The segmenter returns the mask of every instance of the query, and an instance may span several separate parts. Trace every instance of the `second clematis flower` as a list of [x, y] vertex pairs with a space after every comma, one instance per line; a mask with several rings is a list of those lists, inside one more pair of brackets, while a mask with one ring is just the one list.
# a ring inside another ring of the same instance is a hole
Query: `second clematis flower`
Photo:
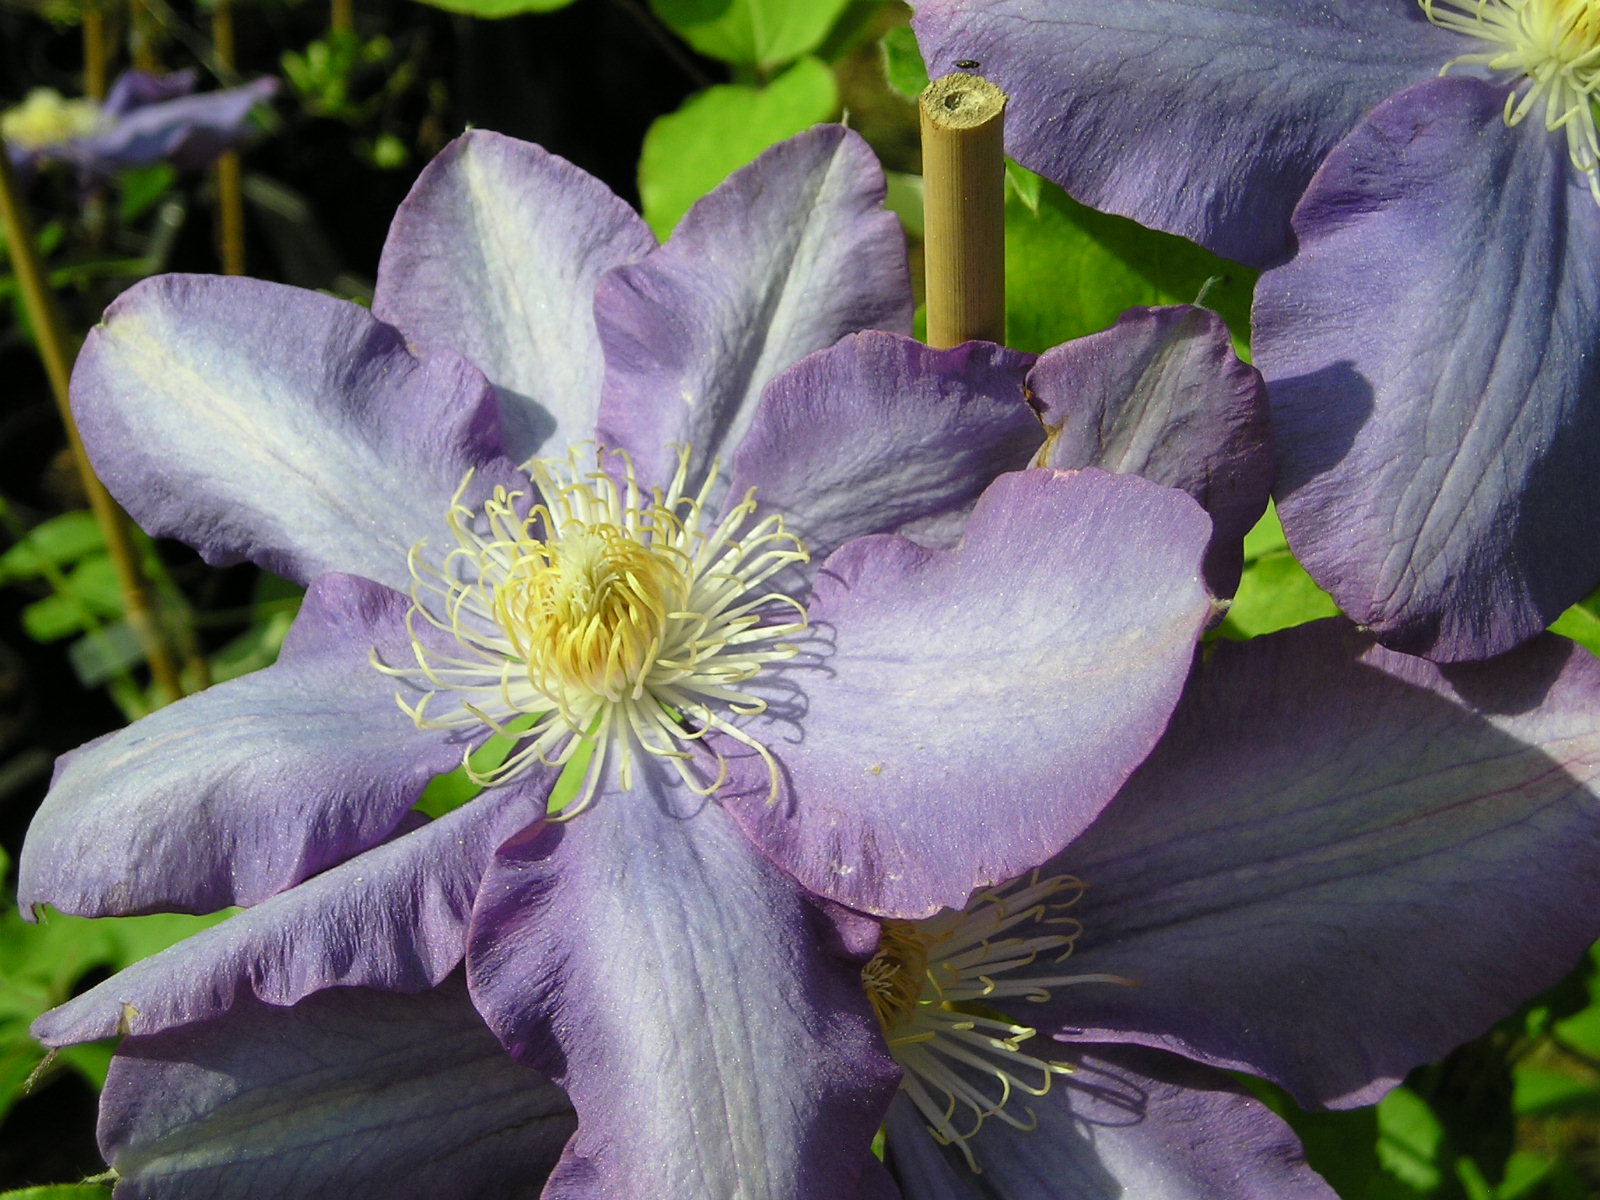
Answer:
[[1294, 552], [1347, 613], [1397, 648], [1443, 661], [1488, 657], [1530, 637], [1600, 582], [1600, 357], [1600, 131], [1600, 9], [1590, 0], [1359, 0], [1313, 5], [1256, 0], [917, 0], [915, 23], [934, 74], [974, 60], [1012, 95], [1007, 139], [1013, 154], [1086, 202], [1192, 238], [1225, 255], [1267, 268], [1257, 290], [1253, 354], [1272, 391], [1279, 513]]
[[[1032, 357], [981, 344], [938, 353], [912, 341], [904, 246], [870, 153], [852, 133], [823, 127], [778, 146], [702, 201], [660, 248], [636, 215], [594, 180], [534, 146], [470, 133], [427, 168], [390, 231], [373, 312], [324, 296], [247, 280], [168, 276], [129, 291], [90, 338], [74, 376], [75, 408], [97, 470], [147, 531], [183, 537], [216, 563], [248, 558], [310, 586], [277, 665], [184, 701], [64, 758], [20, 860], [20, 902], [98, 914], [247, 905], [248, 911], [103, 985], [40, 1024], [47, 1041], [167, 1030], [340, 986], [430, 990], [465, 959], [473, 1004], [512, 1054], [565, 1086], [579, 1118], [547, 1194], [850, 1196], [896, 1077], [854, 967], [831, 953], [827, 920], [804, 890], [882, 917], [924, 917], [1048, 858], [1090, 823], [1161, 736], [1214, 603], [1201, 581], [1212, 523], [1188, 495], [1130, 475], [1025, 468], [1045, 436], [1021, 386]], [[485, 791], [435, 821], [412, 811], [424, 787], [499, 730], [518, 743], [499, 767], [471, 766]], [[564, 772], [573, 798], [556, 813], [549, 802]]]
[[196, 170], [212, 163], [221, 153], [242, 143], [252, 131], [251, 112], [274, 97], [279, 81], [266, 77], [238, 87], [193, 95], [197, 80], [194, 70], [161, 75], [129, 70], [118, 77], [102, 105], [87, 99], [66, 99], [50, 88], [34, 89], [22, 103], [0, 114], [0, 128], [13, 161], [27, 168], [51, 162], [70, 162], [91, 178], [104, 179], [122, 170], [166, 161], [181, 169]]

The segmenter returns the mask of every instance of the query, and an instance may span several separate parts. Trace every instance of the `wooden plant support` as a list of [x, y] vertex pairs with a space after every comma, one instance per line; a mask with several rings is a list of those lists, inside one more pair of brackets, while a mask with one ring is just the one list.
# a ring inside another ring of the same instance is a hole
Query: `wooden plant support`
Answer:
[[925, 261], [928, 345], [943, 349], [974, 338], [1003, 343], [1005, 334], [1003, 118], [1007, 97], [999, 87], [978, 75], [953, 73], [931, 83], [920, 98], [925, 198]]

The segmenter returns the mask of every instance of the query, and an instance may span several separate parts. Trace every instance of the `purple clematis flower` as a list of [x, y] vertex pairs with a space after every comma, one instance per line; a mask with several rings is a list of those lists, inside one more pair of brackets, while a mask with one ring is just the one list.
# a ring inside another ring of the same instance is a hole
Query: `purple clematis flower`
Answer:
[[1194, 674], [1167, 736], [1099, 820], [1050, 865], [925, 922], [888, 922], [864, 975], [904, 1081], [888, 1118], [887, 1156], [907, 1200], [1032, 1200], [1149, 1195], [1271, 1200], [1334, 1195], [1307, 1167], [1290, 1130], [1218, 1068], [1247, 1071], [1281, 1084], [1308, 1108], [1363, 1105], [1565, 973], [1600, 931], [1594, 713], [1600, 666], [1586, 651], [1548, 635], [1491, 662], [1447, 669], [1386, 650], [1337, 619], [1238, 644], [1223, 644]]
[[[246, 905], [247, 911], [98, 987], [39, 1022], [48, 1043], [131, 1032], [131, 1055], [227, 1054], [233, 1027], [251, 1045], [270, 1035], [259, 1004], [296, 1007], [335, 1063], [355, 1009], [321, 1008], [325, 988], [428, 993], [464, 962], [472, 1003], [513, 1057], [566, 1089], [579, 1119], [545, 1194], [852, 1196], [897, 1077], [858, 975], [813, 896], [888, 918], [922, 918], [1046, 860], [1089, 825], [1160, 737], [1209, 618], [1212, 522], [1188, 494], [1102, 469], [1025, 469], [1046, 438], [1022, 387], [1032, 357], [979, 343], [940, 353], [912, 341], [904, 247], [871, 155], [852, 133], [823, 127], [776, 147], [698, 204], [664, 247], [601, 184], [534, 146], [479, 132], [455, 142], [425, 171], [394, 223], [372, 309], [252, 280], [166, 276], [129, 291], [90, 338], [73, 378], [76, 411], [97, 470], [148, 531], [184, 537], [216, 563], [248, 558], [310, 586], [277, 665], [181, 702], [65, 757], [23, 849], [20, 902], [96, 914]], [[1127, 370], [1158, 408], [1158, 381], [1208, 371], [1208, 329], [1158, 314], [1133, 321]], [[497, 730], [516, 743], [499, 766], [468, 759], [482, 794], [433, 822], [411, 811], [428, 780], [458, 765]], [[1214, 372], [1220, 392], [1245, 391], [1244, 422], [1259, 419], [1259, 380], [1236, 362]], [[251, 1092], [295, 1087], [248, 1047], [236, 1059]], [[281, 1163], [259, 1168], [261, 1189], [298, 1187]], [[416, 1118], [409, 1082], [398, 1080], [395, 1129]], [[1106, 404], [1106, 429], [1137, 428], [1137, 415]], [[108, 1117], [110, 1130], [149, 1130], [148, 1114]], [[211, 1091], [195, 1111], [245, 1103]], [[572, 801], [547, 811], [563, 776]]]
[[22, 103], [0, 115], [0, 127], [15, 165], [31, 167], [54, 161], [69, 162], [93, 177], [106, 178], [122, 170], [166, 161], [181, 169], [195, 170], [208, 165], [222, 153], [241, 144], [251, 133], [250, 112], [276, 94], [278, 80], [261, 78], [243, 86], [195, 95], [196, 72], [188, 70], [162, 75], [130, 70], [117, 77], [103, 105], [86, 99], [65, 99], [49, 88], [34, 89]]
[[1600, 383], [1600, 173], [1595, 101], [1600, 89], [1600, 10], [1587, 0], [1349, 0], [1338, 4], [1288, 5], [1265, 0], [917, 0], [915, 24], [934, 73], [973, 59], [1011, 95], [1011, 152], [1088, 203], [1194, 239], [1227, 256], [1266, 267], [1256, 295], [1254, 357], [1271, 385], [1280, 513], [1293, 550], [1345, 611], [1397, 648], [1444, 661], [1484, 657], [1523, 641], [1600, 581]]

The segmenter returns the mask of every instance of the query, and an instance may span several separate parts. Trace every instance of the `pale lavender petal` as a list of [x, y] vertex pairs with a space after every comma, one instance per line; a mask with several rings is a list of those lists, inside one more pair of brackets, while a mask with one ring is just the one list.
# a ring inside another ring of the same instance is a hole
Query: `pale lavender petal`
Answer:
[[1215, 528], [1204, 571], [1207, 583], [1217, 595], [1231, 595], [1238, 585], [1243, 565], [1243, 539], [1265, 510], [1274, 473], [1266, 393], [1259, 373], [1236, 357], [1227, 327], [1215, 313], [1189, 306], [1131, 309], [1110, 329], [1059, 346], [1044, 354], [1027, 379], [1048, 434], [1038, 465], [1067, 469], [1092, 466], [1115, 472], [1135, 474], [1189, 493], [1211, 515]]
[[424, 536], [439, 545], [454, 545], [444, 517], [468, 470], [477, 470], [468, 504], [498, 483], [513, 488], [527, 483], [500, 454], [499, 421], [492, 390], [477, 369], [444, 351], [418, 360], [395, 331], [352, 302], [253, 279], [167, 275], [134, 286], [111, 306], [80, 354], [73, 376], [73, 404], [91, 459], [106, 485], [149, 533], [183, 538], [215, 564], [250, 560], [303, 583], [327, 571], [350, 571], [403, 590], [411, 586], [406, 554]]
[[334, 987], [363, 987], [413, 993], [437, 986], [463, 959], [472, 902], [497, 845], [541, 818], [554, 776], [553, 770], [484, 794], [465, 806], [345, 862], [133, 966], [36, 1020], [31, 1031], [44, 1044], [66, 1045], [124, 1033], [144, 1036], [216, 1017], [253, 997], [273, 1005], [291, 1005], [318, 991]]
[[778, 760], [777, 780], [758, 757], [721, 738], [734, 777], [721, 797], [763, 849], [811, 890], [853, 907], [889, 916], [916, 917], [963, 904], [973, 888], [1010, 879], [1054, 854], [1091, 821], [1160, 737], [1213, 606], [1198, 576], [1211, 524], [1189, 496], [1135, 477], [1040, 469], [1002, 476], [979, 500], [958, 549], [934, 552], [891, 534], [853, 541], [829, 559], [818, 577], [800, 657], [770, 669], [769, 709], [742, 727]]
[[1600, 933], [1600, 810], [1594, 786], [1600, 767], [1600, 664], [1585, 650], [1549, 635], [1492, 662], [1443, 667], [1382, 650], [1343, 621], [1329, 621], [1240, 644], [1223, 643], [1196, 674], [1166, 738], [1096, 824], [1055, 864], [1090, 884], [1074, 915], [1085, 927], [1069, 970], [1129, 976], [1137, 986], [1083, 985], [1060, 989], [1048, 1006], [1028, 1006], [1026, 1017], [1090, 1039], [1136, 1040], [1275, 1079], [1306, 1105], [1371, 1103], [1415, 1067], [1473, 1036], [1566, 973]]
[[566, 1087], [579, 1114], [579, 1129], [545, 1198], [734, 1196], [758, 1200], [834, 1200], [851, 1194], [898, 1078], [860, 983], [860, 966], [827, 953], [827, 922], [790, 880], [759, 856], [718, 805], [689, 791], [655, 759], [635, 763], [634, 788], [625, 791], [613, 777], [588, 810], [566, 824], [551, 824], [501, 848], [477, 904], [468, 972], [475, 1002], [516, 1058], [547, 1071]]
[[236, 904], [253, 904], [387, 838], [433, 777], [457, 766], [471, 743], [418, 727], [395, 701], [399, 684], [370, 665], [373, 652], [389, 663], [414, 663], [405, 596], [356, 577], [328, 575], [315, 582], [274, 666], [180, 701], [62, 758], [49, 794], [31, 824], [20, 862], [19, 905], [49, 904], [65, 912], [99, 916], [170, 910], [208, 912]]
[[1025, 398], [1023, 380], [1033, 356], [978, 341], [941, 351], [899, 334], [867, 331], [803, 359], [771, 383], [734, 460], [730, 497], [741, 498], [754, 486], [762, 511], [778, 511], [812, 554], [813, 568], [852, 536], [900, 531], [926, 545], [953, 545], [978, 494], [1000, 474], [1027, 466], [1044, 434]]
[[553, 1165], [576, 1124], [564, 1093], [546, 1078], [512, 1061], [476, 1013], [458, 976], [434, 990], [408, 996], [350, 988], [321, 993], [286, 1009], [248, 1001], [223, 1018], [153, 1036], [125, 1039], [111, 1065], [101, 1105], [100, 1142], [108, 1162], [117, 1170], [119, 1200], [154, 1200], [182, 1195], [274, 1200], [337, 1196], [353, 1200], [434, 1200], [445, 1195], [495, 1200], [530, 1196]]
[[1263, 277], [1257, 294], [1255, 354], [1271, 389], [1279, 462], [1279, 513], [1296, 555], [1353, 619], [1372, 627], [1393, 647], [1443, 660], [1487, 657], [1541, 630], [1600, 582], [1600, 360], [1600, 209], [1568, 160], [1565, 139], [1533, 119], [1511, 129], [1503, 121], [1504, 88], [1448, 77], [1405, 91], [1383, 106], [1328, 159], [1295, 217], [1299, 255]]
[[224, 152], [243, 143], [253, 131], [250, 112], [276, 95], [278, 80], [264, 77], [242, 86], [132, 106], [127, 114], [97, 133], [72, 145], [69, 157], [91, 170], [112, 171], [166, 161], [184, 169], [196, 170], [207, 166]]
[[481, 368], [497, 388], [502, 404], [507, 450], [519, 463], [540, 452], [559, 454], [593, 434], [605, 367], [593, 313], [596, 282], [606, 270], [636, 260], [657, 246], [641, 218], [601, 182], [537, 145], [476, 129], [451, 143], [426, 167], [393, 221], [382, 257], [372, 311], [421, 344], [451, 348]]
[[1282, 0], [915, 0], [913, 24], [933, 78], [966, 61], [1007, 92], [1006, 147], [1021, 163], [1056, 181], [1083, 202], [1195, 240], [1228, 258], [1263, 266], [1287, 251], [1290, 212], [1325, 153], [1371, 109], [1401, 87], [1432, 77], [1452, 57], [1482, 44], [1438, 28], [1409, 0], [1346, 0], [1338, 4], [1286, 3]]
[[1036, 1048], [1029, 1042], [1025, 1048], [1072, 1064], [1075, 1073], [1057, 1077], [1046, 1097], [1014, 1097], [1012, 1104], [1037, 1116], [1037, 1129], [1021, 1130], [991, 1117], [968, 1143], [981, 1170], [975, 1175], [957, 1150], [937, 1146], [917, 1110], [902, 1095], [892, 1107], [888, 1123], [888, 1155], [907, 1200], [1118, 1200], [1122, 1197], [1160, 1197], [1164, 1200], [1336, 1200], [1333, 1190], [1307, 1165], [1299, 1142], [1285, 1123], [1221, 1072], [1143, 1048], [1113, 1046]]
[[744, 436], [764, 387], [790, 365], [850, 333], [870, 328], [911, 333], [912, 303], [904, 240], [898, 220], [882, 207], [886, 184], [876, 159], [859, 136], [838, 126], [821, 126], [776, 145], [694, 205], [666, 245], [636, 265], [616, 269], [600, 282], [595, 311], [606, 356], [606, 380], [600, 420], [601, 440], [632, 452], [645, 480], [664, 484], [677, 465], [671, 442], [692, 444], [697, 478], [718, 455], [726, 464]]
[[185, 96], [193, 92], [198, 81], [198, 72], [191, 68], [168, 73], [156, 74], [138, 70], [128, 70], [121, 73], [112, 84], [106, 96], [102, 111], [112, 116], [121, 117], [139, 108]]

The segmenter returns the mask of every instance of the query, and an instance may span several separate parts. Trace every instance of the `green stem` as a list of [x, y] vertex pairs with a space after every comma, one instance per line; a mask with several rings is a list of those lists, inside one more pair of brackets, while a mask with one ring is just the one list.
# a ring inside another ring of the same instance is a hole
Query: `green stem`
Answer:
[[23, 204], [3, 138], [0, 138], [0, 218], [26, 312], [34, 327], [37, 347], [64, 425], [70, 452], [91, 508], [99, 524], [117, 576], [127, 619], [146, 655], [159, 700], [166, 703], [183, 695], [176, 661], [154, 611], [126, 517], [116, 505], [91, 468], [70, 409], [69, 385], [72, 356], [59, 307], [47, 284], [29, 216]]

